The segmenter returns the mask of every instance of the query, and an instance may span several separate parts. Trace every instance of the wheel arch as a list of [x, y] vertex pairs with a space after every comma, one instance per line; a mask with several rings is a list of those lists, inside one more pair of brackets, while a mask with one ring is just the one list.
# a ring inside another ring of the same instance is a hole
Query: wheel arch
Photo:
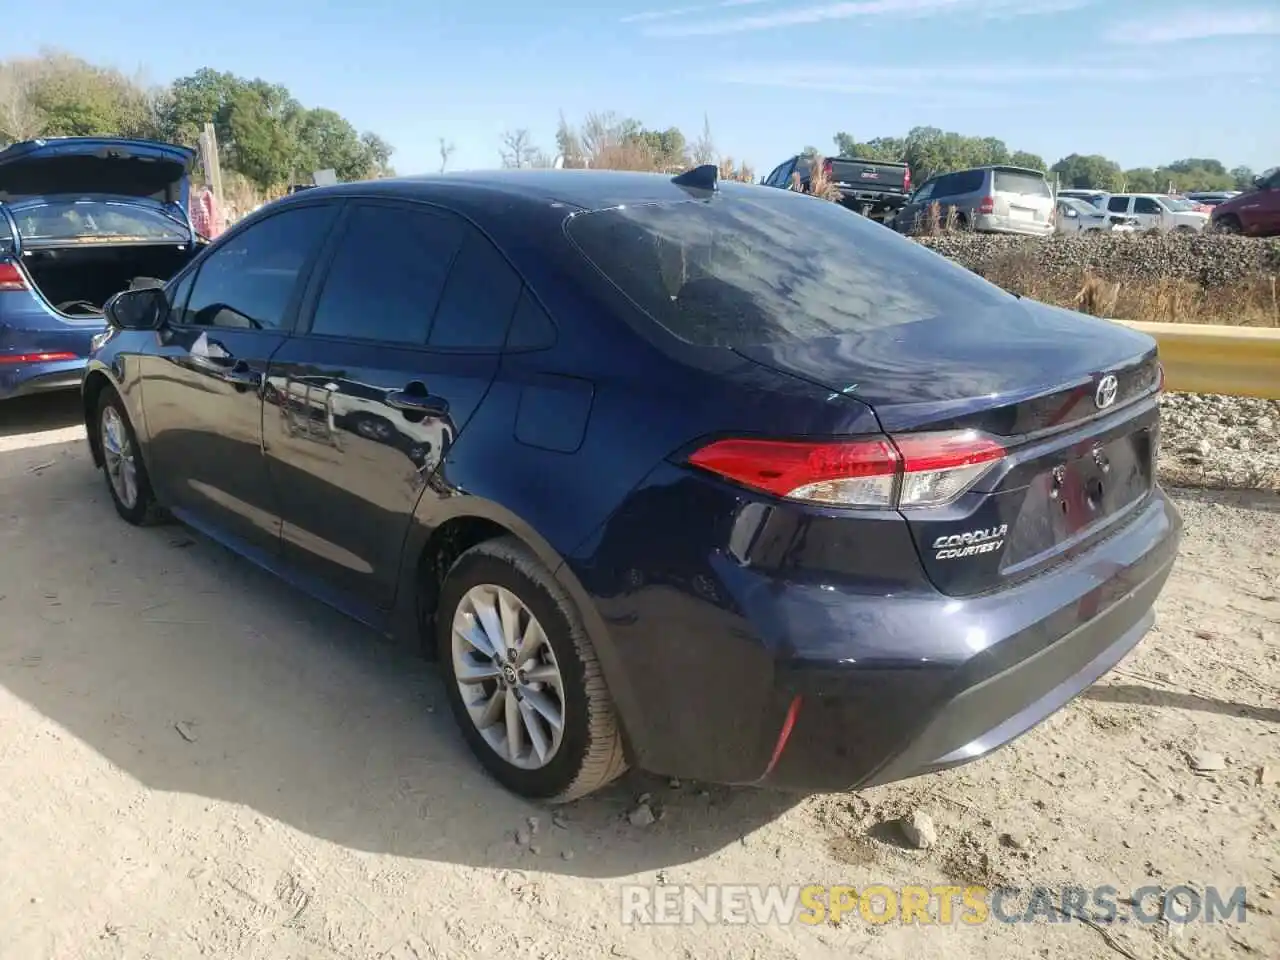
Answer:
[[390, 629], [396, 639], [420, 649], [430, 659], [437, 655], [433, 645], [435, 606], [444, 579], [453, 563], [465, 550], [491, 539], [510, 536], [523, 545], [542, 563], [573, 600], [596, 655], [614, 705], [628, 755], [632, 755], [628, 730], [640, 721], [639, 704], [626, 676], [606, 625], [593, 600], [557, 550], [532, 525], [501, 504], [474, 495], [456, 496], [443, 501], [427, 492], [406, 535]]
[[103, 457], [97, 429], [96, 416], [100, 398], [104, 390], [110, 388], [119, 392], [118, 386], [102, 367], [91, 367], [86, 373], [82, 383], [81, 394], [84, 422], [91, 454], [95, 467], [101, 468], [103, 464]]

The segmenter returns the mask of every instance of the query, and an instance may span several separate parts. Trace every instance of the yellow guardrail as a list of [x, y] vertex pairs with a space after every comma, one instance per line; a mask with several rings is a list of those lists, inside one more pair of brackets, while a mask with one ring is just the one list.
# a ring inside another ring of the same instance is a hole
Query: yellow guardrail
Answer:
[[1165, 371], [1167, 391], [1253, 397], [1280, 400], [1280, 328], [1234, 327], [1192, 324], [1115, 321], [1153, 336], [1157, 341]]

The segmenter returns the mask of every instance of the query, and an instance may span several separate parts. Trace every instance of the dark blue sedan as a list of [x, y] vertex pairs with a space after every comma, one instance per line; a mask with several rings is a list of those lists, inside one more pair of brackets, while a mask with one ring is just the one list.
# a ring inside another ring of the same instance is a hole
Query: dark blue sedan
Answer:
[[1112, 323], [1018, 298], [848, 210], [801, 194], [717, 181], [712, 167], [673, 177], [588, 171], [520, 171], [385, 181], [311, 189], [269, 205], [228, 232], [164, 287], [122, 292], [107, 306], [111, 330], [91, 360], [82, 391], [90, 442], [120, 516], [134, 525], [173, 516], [375, 629], [412, 640], [438, 659], [456, 720], [473, 751], [498, 780], [521, 795], [563, 801], [592, 792], [631, 766], [678, 777], [809, 790], [857, 788], [937, 770], [981, 756], [1024, 733], [1096, 681], [1142, 639], [1175, 556], [1182, 522], [1154, 479], [1162, 372], [1152, 339]]

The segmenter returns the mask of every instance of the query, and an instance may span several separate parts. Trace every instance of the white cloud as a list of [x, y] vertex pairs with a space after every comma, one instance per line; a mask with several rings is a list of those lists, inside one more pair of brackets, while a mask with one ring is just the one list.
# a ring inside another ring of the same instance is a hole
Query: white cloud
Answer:
[[960, 85], [972, 87], [1043, 81], [1149, 81], [1165, 75], [1161, 70], [1137, 66], [1107, 65], [1007, 65], [940, 67], [931, 66], [867, 68], [781, 64], [758, 66], [730, 67], [717, 73], [714, 78], [724, 83], [842, 92], [899, 93], [908, 88], [925, 88], [937, 91]]
[[1149, 44], [1170, 43], [1228, 37], [1250, 37], [1280, 34], [1280, 10], [1238, 9], [1234, 10], [1185, 10], [1169, 15], [1118, 23], [1107, 31], [1107, 40], [1121, 44]]
[[[847, 0], [840, 2], [771, 10], [767, 13], [685, 23], [666, 23], [646, 28], [644, 34], [655, 37], [678, 37], [719, 35], [755, 31], [765, 31], [827, 22], [876, 17], [897, 17], [914, 18], [955, 13], [979, 17], [1008, 17], [1047, 14], [1088, 6], [1097, 0]], [[701, 11], [689, 7], [684, 13]]]
[[621, 18], [620, 23], [639, 23], [670, 19], [693, 14], [708, 13], [723, 10], [727, 8], [737, 8], [761, 4], [769, 0], [720, 0], [722, 2], [648, 11], [629, 15]]

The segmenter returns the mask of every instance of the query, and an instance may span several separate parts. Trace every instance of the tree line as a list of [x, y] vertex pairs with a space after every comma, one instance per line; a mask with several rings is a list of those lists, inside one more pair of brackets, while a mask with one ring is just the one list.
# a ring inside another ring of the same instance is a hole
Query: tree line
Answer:
[[107, 135], [158, 139], [194, 147], [206, 122], [214, 124], [222, 168], [237, 172], [265, 193], [292, 182], [309, 181], [311, 172], [330, 168], [344, 181], [389, 175], [392, 146], [375, 133], [361, 132], [334, 110], [304, 107], [285, 86], [205, 68], [163, 86], [147, 85], [145, 81], [56, 50], [35, 56], [0, 61], [0, 145], [41, 137]]
[[[580, 123], [572, 124], [561, 113], [555, 137], [556, 153], [554, 157], [535, 143], [527, 129], [510, 130], [503, 135], [498, 157], [504, 167], [550, 167], [558, 160], [563, 168], [585, 168], [674, 173], [699, 165], [714, 163], [719, 167], [721, 179], [755, 182], [755, 172], [751, 167], [719, 152], [713, 138], [709, 122], [705, 117], [701, 134], [690, 141], [678, 127], [650, 128], [633, 118], [623, 117], [611, 112], [591, 112]], [[446, 154], [442, 144], [442, 161]]]
[[[833, 139], [839, 155], [881, 160], [904, 161], [910, 165], [915, 183], [920, 183], [932, 176], [949, 171], [993, 164], [1006, 164], [1040, 170], [1056, 177], [1063, 188], [1094, 189], [1115, 192], [1141, 192], [1242, 190], [1252, 186], [1254, 171], [1243, 166], [1228, 170], [1221, 161], [1204, 158], [1188, 158], [1157, 167], [1126, 169], [1104, 156], [1073, 153], [1060, 159], [1051, 166], [1035, 153], [1011, 149], [999, 138], [968, 136], [931, 127], [915, 127], [902, 137], [880, 137], [862, 143], [846, 132], [838, 132]], [[811, 147], [805, 151], [816, 153], [816, 149]]]

